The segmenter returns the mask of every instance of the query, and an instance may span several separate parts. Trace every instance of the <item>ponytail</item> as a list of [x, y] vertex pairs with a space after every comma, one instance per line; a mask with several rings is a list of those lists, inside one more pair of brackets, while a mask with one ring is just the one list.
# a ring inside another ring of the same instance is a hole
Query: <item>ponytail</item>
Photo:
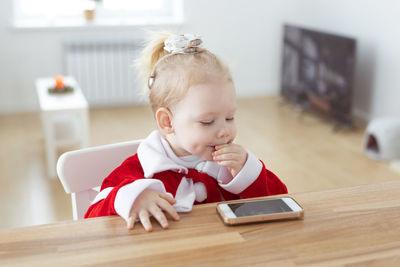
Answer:
[[148, 80], [155, 65], [161, 57], [162, 57], [170, 53], [164, 50], [164, 41], [173, 34], [172, 33], [164, 32], [150, 32], [150, 41], [142, 51], [138, 59], [133, 62], [138, 72], [139, 80], [144, 94], [147, 95], [148, 91]]

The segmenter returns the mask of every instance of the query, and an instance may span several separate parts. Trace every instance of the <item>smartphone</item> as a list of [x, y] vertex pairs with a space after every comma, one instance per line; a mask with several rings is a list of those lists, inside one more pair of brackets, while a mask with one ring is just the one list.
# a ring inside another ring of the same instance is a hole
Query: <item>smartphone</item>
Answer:
[[277, 220], [302, 218], [304, 215], [304, 210], [292, 197], [284, 197], [283, 198], [256, 200], [244, 200], [240, 202], [221, 203], [217, 205], [217, 210], [225, 224], [232, 225], [256, 222]]

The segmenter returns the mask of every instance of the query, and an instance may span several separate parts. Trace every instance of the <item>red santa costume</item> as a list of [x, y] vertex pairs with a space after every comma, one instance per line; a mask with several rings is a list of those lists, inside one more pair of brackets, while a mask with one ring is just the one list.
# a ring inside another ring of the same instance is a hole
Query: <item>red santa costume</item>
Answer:
[[219, 166], [217, 162], [205, 160], [194, 155], [182, 157], [177, 157], [174, 153], [166, 140], [160, 135], [158, 131], [154, 131], [140, 144], [136, 154], [128, 158], [103, 181], [100, 192], [93, 201], [84, 218], [113, 215], [119, 215], [126, 220], [129, 218], [131, 209], [137, 197], [146, 189], [154, 190], [172, 195], [176, 200], [174, 207], [178, 212], [186, 212], [191, 211], [193, 204], [216, 202], [224, 200], [264, 196], [287, 193], [287, 189], [277, 176], [265, 168], [264, 163], [256, 158], [252, 153], [248, 151], [247, 161], [239, 173], [234, 178], [226, 167]]

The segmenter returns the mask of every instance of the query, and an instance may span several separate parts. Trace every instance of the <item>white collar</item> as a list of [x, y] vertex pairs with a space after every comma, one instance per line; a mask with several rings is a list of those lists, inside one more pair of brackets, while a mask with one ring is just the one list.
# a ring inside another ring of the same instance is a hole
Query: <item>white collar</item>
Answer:
[[171, 170], [179, 173], [183, 173], [187, 174], [189, 168], [193, 168], [199, 171], [205, 172], [215, 178], [217, 178], [220, 167], [216, 162], [211, 161], [207, 161], [195, 155], [191, 155], [183, 157], [179, 157], [175, 155], [167, 141], [161, 136], [158, 130], [155, 130], [146, 138], [140, 144], [137, 151], [138, 157], [143, 169], [145, 178], [151, 178], [155, 174], [164, 171]]

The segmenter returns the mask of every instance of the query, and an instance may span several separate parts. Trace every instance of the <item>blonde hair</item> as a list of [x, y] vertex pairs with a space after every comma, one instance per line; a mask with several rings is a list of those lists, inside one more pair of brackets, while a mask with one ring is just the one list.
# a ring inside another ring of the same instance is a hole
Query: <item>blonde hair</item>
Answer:
[[[139, 57], [135, 62], [144, 91], [146, 95], [148, 94], [153, 113], [160, 107], [164, 107], [168, 108], [183, 99], [188, 89], [192, 86], [203, 83], [211, 77], [216, 77], [225, 79], [232, 82], [232, 77], [228, 68], [217, 56], [205, 49], [201, 49], [196, 53], [166, 55], [170, 54], [164, 49], [164, 41], [173, 34], [172, 33], [161, 32], [157, 33], [153, 33], [151, 40], [144, 49]], [[155, 77], [150, 89], [148, 84], [150, 76]]]

